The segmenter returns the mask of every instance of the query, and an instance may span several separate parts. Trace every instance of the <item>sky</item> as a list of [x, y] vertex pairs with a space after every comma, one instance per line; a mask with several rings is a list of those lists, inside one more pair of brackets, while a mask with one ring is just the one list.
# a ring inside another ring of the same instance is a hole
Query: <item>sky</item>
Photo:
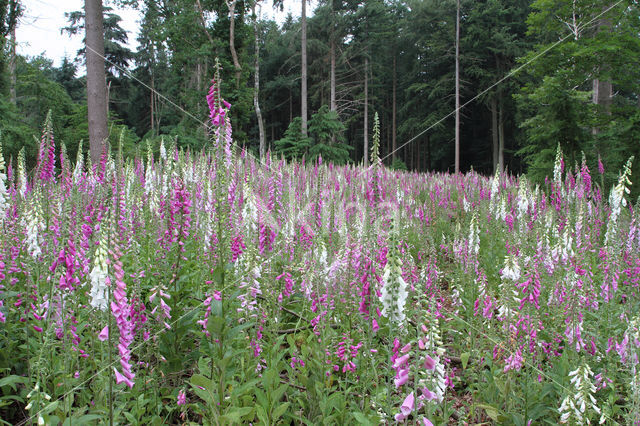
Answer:
[[[21, 2], [26, 9], [16, 32], [18, 54], [36, 57], [41, 54], [54, 61], [54, 66], [59, 66], [65, 56], [73, 60], [76, 56], [77, 51], [82, 47], [83, 33], [72, 37], [66, 34], [61, 34], [60, 29], [68, 25], [64, 12], [83, 10], [84, 0], [22, 0]], [[122, 19], [121, 25], [129, 34], [129, 47], [135, 51], [138, 25], [140, 18], [139, 12], [131, 8], [121, 8], [110, 5]], [[282, 22], [290, 11], [294, 16], [299, 16], [300, 0], [284, 0], [284, 12], [274, 12], [270, 6], [272, 0], [267, 0], [262, 8], [262, 15]], [[309, 14], [316, 5], [318, 1], [311, 1], [307, 9]]]
[[[59, 66], [65, 56], [75, 60], [77, 51], [82, 47], [83, 33], [72, 37], [66, 34], [61, 34], [60, 29], [68, 25], [65, 13], [79, 10], [83, 10], [84, 0], [22, 0], [21, 2], [26, 9], [16, 30], [17, 50], [20, 55], [36, 56], [41, 54], [54, 61], [54, 66]], [[130, 48], [135, 49], [136, 44], [136, 35], [139, 17], [139, 13], [131, 8], [118, 8], [112, 6], [117, 14], [122, 18], [121, 26], [128, 32]]]

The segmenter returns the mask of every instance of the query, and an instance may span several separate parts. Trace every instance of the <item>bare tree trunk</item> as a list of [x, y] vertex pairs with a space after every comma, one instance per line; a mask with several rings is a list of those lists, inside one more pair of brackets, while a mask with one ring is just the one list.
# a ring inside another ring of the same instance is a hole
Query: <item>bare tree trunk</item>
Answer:
[[301, 21], [301, 132], [303, 137], [307, 138], [307, 35], [306, 12], [306, 0], [302, 0]]
[[107, 111], [108, 107], [104, 55], [103, 11], [101, 0], [85, 0], [86, 32], [86, 50], [88, 121], [90, 149], [90, 153], [93, 164], [99, 163], [105, 141], [108, 137], [107, 118]]
[[152, 136], [155, 136], [155, 116], [154, 118], [155, 107], [154, 103], [155, 99], [155, 85], [154, 80], [153, 73], [151, 73], [150, 88], [151, 86], [150, 97], [150, 116], [151, 132]]
[[16, 26], [15, 24], [11, 30], [10, 45], [9, 70], [10, 76], [10, 102], [15, 105], [16, 103], [16, 86], [17, 82], [16, 73]]
[[336, 62], [335, 41], [332, 34], [332, 38], [330, 44], [330, 111], [337, 111], [336, 98]]
[[455, 174], [459, 173], [460, 169], [460, 99], [459, 76], [459, 53], [460, 31], [460, 0], [457, 0], [456, 19], [456, 32], [455, 55], [455, 109], [456, 107], [455, 116]]
[[[203, 27], [204, 31], [213, 47], [214, 41], [212, 37], [207, 28], [206, 23], [204, 16], [204, 13], [200, 0], [196, 0], [196, 6], [198, 10], [201, 23]], [[227, 5], [228, 7], [228, 2]]]
[[431, 170], [431, 152], [430, 135], [428, 134], [426, 135], [427, 141], [427, 160], [426, 158], [427, 164], [426, 171], [429, 172], [427, 171]]
[[255, 8], [257, 1], [255, 1], [252, 6], [254, 31], [255, 37], [255, 60], [254, 65], [255, 69], [254, 78], [254, 105], [259, 127], [259, 143], [260, 159], [264, 161], [266, 153], [266, 149], [264, 125], [259, 104], [259, 34], [258, 30], [257, 17], [255, 12]]
[[[611, 106], [613, 93], [613, 89], [611, 81], [604, 81], [597, 78], [593, 80], [593, 86], [592, 101], [594, 104], [602, 106], [606, 114], [611, 115]], [[610, 31], [611, 27], [611, 22], [603, 17], [598, 20], [597, 25], [596, 33], [603, 31]], [[592, 130], [592, 134], [597, 135], [600, 129], [594, 127]], [[606, 69], [607, 64], [600, 64], [599, 70]], [[603, 6], [603, 10], [607, 10], [607, 6]]]
[[498, 125], [498, 114], [497, 97], [492, 97], [490, 106], [492, 121], [492, 161], [494, 174], [498, 167], [499, 163], [498, 156], [499, 148]]
[[392, 135], [391, 133], [392, 141], [392, 165], [396, 158], [397, 142], [397, 100], [396, 96], [397, 90], [397, 61], [395, 52], [393, 57], [392, 86]]
[[242, 68], [239, 62], [237, 54], [235, 47], [235, 9], [237, 0], [225, 0], [227, 6], [229, 10], [230, 18], [230, 34], [229, 43], [236, 76], [236, 88], [239, 88], [242, 70]]
[[498, 112], [498, 134], [499, 138], [498, 161], [498, 166], [501, 172], [504, 172], [505, 167], [504, 162], [504, 149], [505, 143], [504, 126], [503, 103], [501, 97], [498, 104], [499, 109]]
[[364, 117], [364, 165], [365, 167], [369, 165], [368, 150], [369, 150], [368, 143], [368, 58], [369, 57], [365, 56], [364, 81]]
[[421, 170], [421, 139], [416, 140], [416, 160], [415, 162], [416, 166], [415, 168], [416, 172], [420, 172]]

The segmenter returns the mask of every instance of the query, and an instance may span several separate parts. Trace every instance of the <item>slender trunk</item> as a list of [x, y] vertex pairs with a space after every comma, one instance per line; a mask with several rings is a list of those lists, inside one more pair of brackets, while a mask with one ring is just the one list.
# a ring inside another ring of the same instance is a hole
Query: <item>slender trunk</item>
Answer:
[[87, 98], [90, 153], [93, 164], [99, 164], [104, 142], [108, 138], [107, 119], [107, 94], [104, 55], [103, 10], [101, 0], [85, 0], [86, 32], [86, 38]]
[[307, 138], [307, 46], [306, 1], [308, 0], [302, 0], [301, 19], [301, 132], [303, 137]]
[[255, 8], [257, 1], [252, 4], [254, 33], [255, 35], [255, 60], [254, 65], [255, 69], [254, 78], [254, 105], [259, 127], [259, 143], [260, 159], [265, 160], [266, 149], [264, 125], [259, 104], [259, 36], [257, 18]]
[[426, 171], [429, 172], [427, 171], [431, 170], [431, 154], [430, 135], [428, 134], [426, 135], [427, 143], [427, 160], [426, 158], [427, 164]]
[[501, 172], [504, 172], [505, 167], [504, 162], [504, 147], [505, 143], [504, 136], [504, 124], [503, 105], [502, 98], [499, 102], [498, 119], [498, 133], [499, 139], [498, 160], [498, 164]]
[[153, 74], [151, 76], [150, 85], [151, 89], [150, 94], [150, 116], [151, 132], [152, 136], [155, 136], [155, 116], [154, 118], [155, 107], [154, 103], [155, 99], [155, 86]]
[[[330, 110], [336, 112], [337, 108], [336, 101], [336, 68], [335, 45], [335, 41], [333, 31], [333, 25], [332, 29], [330, 45]], [[332, 137], [332, 144], [335, 144], [336, 140], [336, 136], [335, 133]]]
[[459, 76], [459, 52], [460, 30], [460, 0], [457, 0], [456, 19], [456, 31], [455, 54], [455, 109], [456, 107], [455, 116], [455, 174], [459, 173], [460, 169], [460, 99]]
[[420, 172], [421, 170], [421, 141], [419, 138], [416, 142], [416, 158], [415, 165], [416, 172]]
[[10, 76], [10, 102], [15, 105], [16, 103], [16, 86], [17, 82], [16, 71], [16, 24], [11, 28], [10, 45], [9, 70]]
[[236, 78], [236, 88], [239, 88], [242, 70], [235, 47], [235, 9], [237, 0], [233, 0], [231, 1], [225, 0], [229, 10], [230, 24], [230, 30], [229, 41], [230, 49], [234, 66]]
[[368, 150], [368, 92], [368, 58], [369, 57], [365, 56], [365, 62], [364, 75], [365, 73], [364, 82], [364, 129], [364, 165], [367, 166], [369, 165]]
[[332, 38], [330, 44], [330, 107], [331, 111], [337, 111], [336, 98], [336, 64], [335, 41], [332, 34]]
[[207, 28], [206, 22], [204, 17], [204, 13], [200, 0], [196, 0], [196, 6], [198, 10], [201, 23], [203, 27], [204, 31], [213, 47], [214, 41], [212, 37]]
[[498, 156], [499, 148], [498, 125], [498, 114], [497, 97], [492, 97], [490, 106], [492, 121], [492, 161], [494, 174], [498, 167], [499, 163]]
[[392, 163], [396, 160], [397, 140], [397, 99], [396, 95], [397, 91], [397, 60], [394, 52], [393, 60], [392, 81], [392, 135], [391, 133], [392, 141]]

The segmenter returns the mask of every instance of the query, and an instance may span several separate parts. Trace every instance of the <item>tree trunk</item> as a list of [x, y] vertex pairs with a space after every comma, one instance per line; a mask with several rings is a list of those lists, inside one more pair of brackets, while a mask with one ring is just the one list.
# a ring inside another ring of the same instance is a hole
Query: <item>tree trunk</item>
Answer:
[[5, 0], [0, 7], [3, 13], [0, 17], [0, 26], [5, 25], [3, 35], [3, 39], [8, 33], [10, 36], [8, 53], [9, 57], [8, 69], [9, 73], [9, 98], [11, 103], [15, 105], [16, 103], [16, 86], [17, 82], [16, 73], [16, 28], [18, 24], [18, 20], [22, 13], [24, 12], [19, 0]]
[[368, 58], [369, 57], [365, 56], [364, 81], [364, 128], [364, 165], [365, 167], [369, 165], [368, 150], [368, 88]]
[[[594, 104], [602, 106], [605, 113], [609, 115], [611, 114], [611, 107], [613, 90], [611, 81], [604, 81], [597, 78], [593, 80], [593, 89], [592, 100]], [[611, 21], [603, 17], [598, 19], [596, 33], [603, 31], [608, 32], [611, 28]], [[607, 69], [607, 64], [600, 64], [599, 70]], [[597, 134], [600, 130], [595, 127], [592, 131], [593, 134]], [[607, 9], [607, 6], [603, 6], [603, 11]]]
[[504, 149], [505, 143], [504, 128], [504, 124], [503, 103], [501, 97], [498, 104], [498, 134], [499, 138], [498, 161], [498, 166], [502, 174], [505, 170], [504, 159]]
[[455, 132], [455, 174], [459, 173], [460, 169], [460, 99], [459, 76], [459, 52], [460, 30], [460, 0], [457, 0], [456, 19], [456, 31], [455, 54]]
[[302, 0], [301, 19], [301, 132], [303, 137], [307, 138], [307, 40], [306, 7], [306, 0]]
[[88, 125], [89, 131], [90, 153], [93, 165], [99, 164], [104, 144], [108, 137], [107, 118], [107, 94], [104, 55], [103, 9], [101, 0], [85, 0], [86, 32], [86, 50]]
[[427, 165], [426, 170], [427, 172], [431, 170], [431, 154], [430, 135], [428, 134], [426, 135], [427, 143], [427, 157], [426, 162], [427, 160]]
[[229, 44], [235, 71], [236, 79], [236, 88], [239, 88], [242, 70], [242, 68], [239, 62], [237, 54], [235, 47], [235, 9], [237, 0], [224, 0], [229, 10], [230, 26]]
[[151, 89], [150, 94], [150, 116], [151, 132], [152, 136], [155, 136], [155, 127], [154, 106], [155, 90], [154, 83], [154, 79], [153, 74], [151, 74], [150, 85]]
[[416, 140], [416, 159], [415, 163], [416, 167], [415, 168], [418, 173], [421, 171], [421, 139]]
[[10, 102], [15, 105], [16, 103], [16, 86], [17, 82], [16, 71], [16, 24], [11, 28], [10, 45], [9, 70], [10, 76]]
[[396, 95], [397, 91], [397, 60], [394, 52], [393, 60], [392, 81], [392, 135], [391, 133], [392, 141], [392, 163], [396, 160], [397, 140], [397, 99]]
[[337, 111], [336, 98], [336, 60], [335, 45], [335, 41], [332, 34], [332, 38], [330, 44], [330, 111]]
[[499, 163], [498, 156], [499, 148], [498, 125], [498, 114], [497, 97], [492, 97], [490, 106], [492, 121], [492, 156], [493, 172], [495, 173], [498, 168]]
[[255, 12], [256, 1], [252, 6], [254, 31], [255, 35], [255, 60], [254, 65], [255, 69], [254, 78], [254, 105], [259, 127], [259, 143], [260, 159], [264, 161], [266, 153], [266, 149], [264, 125], [259, 104], [259, 34], [258, 30], [257, 17]]

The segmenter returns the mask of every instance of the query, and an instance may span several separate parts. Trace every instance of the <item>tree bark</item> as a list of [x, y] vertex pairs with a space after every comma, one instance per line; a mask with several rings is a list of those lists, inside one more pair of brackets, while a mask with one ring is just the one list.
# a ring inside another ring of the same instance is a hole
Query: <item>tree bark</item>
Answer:
[[205, 19], [204, 17], [204, 13], [200, 0], [196, 0], [196, 6], [198, 10], [201, 23], [203, 27], [204, 31], [212, 46], [214, 45], [214, 41], [212, 37], [207, 28]]
[[504, 108], [502, 98], [500, 98], [498, 104], [498, 134], [499, 138], [498, 161], [498, 166], [502, 174], [505, 170], [504, 159], [504, 148], [505, 144], [504, 125]]
[[86, 61], [87, 75], [87, 97], [90, 152], [93, 165], [99, 164], [104, 144], [108, 137], [107, 118], [107, 95], [104, 53], [103, 9], [101, 0], [85, 0]]
[[392, 165], [396, 158], [397, 140], [397, 76], [397, 60], [394, 52], [393, 59], [392, 82], [392, 135], [391, 133], [392, 141]]
[[[611, 115], [611, 108], [613, 92], [613, 89], [611, 81], [604, 81], [598, 78], [593, 80], [593, 85], [592, 102], [597, 105], [601, 106], [605, 113], [605, 114]], [[604, 17], [598, 19], [596, 33], [603, 31], [610, 31], [611, 27], [611, 22]], [[592, 134], [597, 135], [600, 129], [596, 128], [592, 128]], [[600, 64], [599, 71], [606, 68], [607, 64]], [[603, 6], [603, 10], [606, 10], [607, 6]]]
[[332, 38], [330, 44], [330, 111], [337, 111], [336, 98], [336, 60], [335, 45], [335, 41], [332, 34]]
[[239, 88], [242, 70], [235, 47], [235, 9], [237, 0], [230, 1], [226, 0], [225, 1], [229, 10], [230, 18], [230, 32], [229, 41], [230, 49], [234, 66], [236, 78], [236, 88]]
[[427, 143], [427, 155], [426, 162], [427, 162], [426, 166], [426, 170], [427, 172], [431, 170], [431, 152], [430, 135], [428, 134], [426, 135]]
[[254, 65], [255, 69], [254, 76], [254, 105], [259, 127], [259, 143], [260, 159], [264, 161], [266, 153], [266, 149], [264, 125], [259, 104], [259, 34], [258, 30], [257, 17], [255, 12], [255, 8], [257, 1], [255, 1], [252, 6], [254, 31], [255, 35], [255, 60]]
[[455, 54], [455, 128], [455, 174], [459, 173], [460, 169], [460, 99], [459, 76], [459, 53], [460, 31], [460, 0], [457, 0], [456, 19], [456, 31]]
[[9, 70], [10, 76], [10, 102], [15, 105], [16, 103], [16, 86], [17, 82], [16, 71], [16, 24], [11, 28], [10, 45]]
[[301, 132], [303, 137], [307, 138], [307, 34], [306, 11], [306, 0], [302, 0], [301, 19]]
[[369, 150], [368, 137], [368, 58], [369, 57], [365, 56], [365, 63], [364, 74], [365, 74], [364, 81], [364, 117], [364, 166], [369, 166], [368, 148]]
[[495, 173], [498, 168], [499, 163], [498, 156], [499, 148], [498, 125], [498, 112], [497, 99], [494, 95], [491, 99], [490, 107], [492, 124], [492, 156], [493, 172]]
[[151, 132], [152, 136], [155, 136], [155, 116], [154, 118], [155, 107], [154, 103], [155, 99], [155, 93], [154, 80], [153, 73], [151, 74], [150, 85], [151, 89], [150, 94], [150, 116]]

